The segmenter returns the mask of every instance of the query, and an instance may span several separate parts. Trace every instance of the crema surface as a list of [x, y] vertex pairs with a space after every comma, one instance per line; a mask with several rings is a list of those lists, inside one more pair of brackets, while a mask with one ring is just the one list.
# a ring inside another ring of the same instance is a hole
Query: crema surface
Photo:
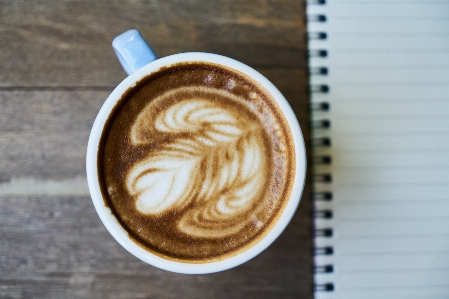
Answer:
[[105, 202], [134, 241], [142, 247], [158, 255], [169, 259], [195, 263], [214, 261], [236, 254], [252, 246], [267, 233], [278, 217], [290, 195], [295, 170], [293, 142], [289, 128], [278, 106], [267, 92], [253, 81], [239, 72], [210, 63], [183, 63], [164, 68], [142, 79], [137, 85], [126, 92], [113, 110], [104, 128], [98, 153], [98, 164], [100, 184]]

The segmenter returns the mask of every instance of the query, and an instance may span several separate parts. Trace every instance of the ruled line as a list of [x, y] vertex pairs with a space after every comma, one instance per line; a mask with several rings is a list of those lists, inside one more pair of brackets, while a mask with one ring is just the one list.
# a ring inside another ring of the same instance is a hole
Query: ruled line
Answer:
[[445, 182], [432, 183], [428, 182], [422, 183], [413, 182], [409, 183], [408, 182], [404, 183], [356, 183], [335, 183], [333, 184], [337, 186], [350, 187], [371, 187], [375, 186], [380, 187], [380, 186], [391, 187], [397, 186], [398, 187], [419, 186], [447, 186], [449, 183], [449, 181], [443, 181]]
[[393, 149], [395, 148], [387, 149], [383, 148], [355, 149], [347, 149], [341, 150], [337, 148], [333, 147], [335, 148], [332, 150], [333, 156], [334, 156], [336, 152], [341, 153], [347, 153], [347, 152], [351, 153], [358, 152], [363, 153], [376, 152], [380, 152], [385, 153], [383, 152], [400, 153], [445, 153], [449, 151], [449, 144], [447, 148], [443, 148], [435, 149], [436, 148], [428, 149], [419, 149], [403, 148]]
[[[381, 217], [375, 218], [377, 217], [352, 218], [346, 217], [338, 217], [338, 213], [335, 213], [335, 217], [339, 218], [339, 221], [348, 222], [360, 222], [361, 219], [364, 222], [368, 221], [369, 222], [377, 222], [381, 221], [383, 223], [388, 222], [392, 223], [393, 222], [397, 222], [401, 223], [405, 221], [417, 221], [421, 222], [438, 221], [445, 220], [449, 223], [448, 217], [444, 216], [420, 217], [401, 217], [399, 218], [395, 217], [393, 218]], [[447, 203], [449, 199], [442, 200], [438, 202], [434, 201], [430, 202], [426, 200], [416, 201], [418, 200], [412, 201], [407, 201], [407, 204], [414, 203], [421, 203], [425, 202], [427, 206], [428, 205], [441, 205], [441, 202]], [[377, 202], [373, 205], [377, 206], [380, 204], [383, 206], [387, 206], [390, 202], [386, 203], [377, 203]], [[357, 205], [372, 205], [371, 203], [367, 204], [364, 202], [357, 202]], [[398, 202], [394, 205], [404, 205], [404, 202]], [[344, 204], [349, 204], [345, 202]], [[355, 203], [353, 202], [351, 206]]]
[[436, 287], [445, 287], [445, 288], [449, 287], [449, 284], [441, 285], [431, 285], [427, 284], [425, 285], [416, 286], [418, 285], [397, 286], [392, 286], [372, 287], [350, 287], [348, 288], [344, 287], [340, 287], [341, 292], [342, 291], [347, 290], [351, 291], [352, 290], [367, 290], [374, 291], [378, 290], [381, 291], [385, 291], [385, 289], [393, 290], [394, 289], [411, 289], [409, 288], [418, 289]]
[[[375, 240], [380, 239], [390, 239], [411, 238], [417, 238], [421, 239], [430, 238], [436, 238], [445, 237], [449, 236], [449, 233], [434, 234], [430, 234], [424, 233], [422, 234], [398, 234], [384, 235], [386, 234], [378, 235], [362, 235], [342, 236], [338, 236], [338, 239], [351, 240], [356, 240], [365, 239], [363, 240], [371, 239]], [[335, 236], [332, 238], [336, 238]]]
[[[421, 70], [419, 71], [426, 70], [449, 70], [449, 64], [445, 65], [440, 63], [440, 65], [434, 65], [429, 67], [428, 65], [386, 65], [388, 64], [382, 65], [378, 64], [374, 65], [359, 65], [361, 64], [353, 65], [332, 65], [332, 69], [333, 73], [338, 71], [338, 69], [345, 70], [365, 70], [369, 69], [374, 70]], [[448, 57], [449, 59], [449, 52]]]
[[449, 267], [430, 267], [428, 268], [405, 268], [383, 269], [376, 269], [368, 268], [357, 270], [343, 270], [339, 269], [339, 273], [342, 274], [359, 274], [376, 272], [379, 273], [400, 273], [407, 272], [405, 273], [416, 272], [414, 273], [425, 271], [448, 271]]
[[395, 82], [390, 82], [386, 81], [378, 82], [371, 82], [367, 81], [362, 82], [358, 81], [359, 82], [345, 81], [334, 81], [329, 84], [335, 84], [353, 86], [355, 85], [360, 86], [378, 86], [382, 87], [387, 86], [411, 86], [409, 85], [416, 86], [445, 86], [449, 85], [449, 81], [437, 81], [439, 82], [431, 81], [417, 81]]
[[[387, 170], [449, 170], [449, 160], [447, 165], [412, 165], [390, 166], [382, 166], [384, 165], [378, 166], [375, 165], [371, 166], [338, 166], [328, 165], [329, 169], [331, 166], [333, 172], [336, 170], [341, 170], [348, 171], [353, 170], [357, 171], [370, 170], [376, 171]], [[326, 167], [326, 165], [320, 165], [320, 167]]]
[[431, 114], [421, 115], [408, 114], [384, 115], [358, 115], [354, 116], [350, 114], [340, 114], [329, 112], [330, 119], [334, 116], [345, 116], [344, 120], [341, 122], [345, 122], [348, 120], [389, 120], [393, 119], [404, 120], [404, 119], [409, 120], [429, 120], [442, 119], [444, 120], [448, 118], [449, 114], [448, 112], [442, 112], [442, 114], [435, 114], [429, 115]]
[[[339, 98], [335, 98], [335, 100], [329, 101], [327, 101], [331, 104], [333, 103], [338, 104], [342, 103], [343, 104], [352, 104], [357, 103], [362, 105], [365, 104], [376, 103], [376, 104], [380, 102], [383, 103], [392, 103], [392, 101], [404, 101], [404, 103], [422, 103], [424, 100], [426, 105], [431, 101], [435, 103], [446, 102], [449, 100], [449, 94], [448, 97], [440, 98], [376, 98], [378, 99], [370, 98], [372, 99], [366, 98], [362, 98], [351, 100], [343, 99]], [[327, 113], [331, 114], [332, 112], [332, 107], [331, 110]], [[323, 101], [316, 101], [318, 103]]]
[[433, 251], [399, 251], [379, 252], [375, 252], [353, 253], [344, 253], [337, 251], [334, 253], [340, 256], [356, 257], [377, 256], [406, 256], [427, 255], [432, 255], [430, 256], [440, 255], [449, 256], [449, 250], [437, 250]]

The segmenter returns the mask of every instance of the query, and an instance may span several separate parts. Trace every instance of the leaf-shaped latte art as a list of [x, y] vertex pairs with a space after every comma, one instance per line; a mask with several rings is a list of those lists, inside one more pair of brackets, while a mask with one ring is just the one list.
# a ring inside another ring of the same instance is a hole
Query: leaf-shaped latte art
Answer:
[[136, 206], [139, 211], [145, 214], [155, 214], [163, 212], [168, 209], [181, 208], [185, 206], [189, 203], [189, 195], [192, 190], [192, 184], [188, 184], [192, 179], [191, 175], [198, 164], [199, 158], [185, 153], [172, 150], [163, 150], [139, 163], [132, 168], [127, 177], [127, 187], [131, 194], [137, 198]]
[[[131, 129], [131, 140], [136, 145], [148, 144], [154, 141], [155, 136], [165, 136], [164, 142], [157, 149], [150, 152], [147, 158], [137, 163], [128, 172], [126, 184], [128, 191], [136, 200], [136, 209], [143, 214], [154, 215], [170, 211], [183, 211], [177, 227], [187, 234], [198, 237], [224, 237], [235, 233], [251, 221], [251, 213], [257, 209], [257, 201], [261, 196], [267, 182], [268, 151], [264, 142], [263, 129], [258, 120], [239, 107], [221, 106], [216, 102], [196, 96], [189, 97], [184, 92], [184, 97], [175, 101], [168, 101], [165, 109], [154, 109], [155, 105], [154, 101], [144, 108]], [[222, 96], [226, 92], [207, 89], [202, 92], [218, 93]], [[162, 96], [157, 100], [162, 101], [172, 97], [171, 92]], [[232, 101], [242, 101], [230, 93], [225, 95]]]

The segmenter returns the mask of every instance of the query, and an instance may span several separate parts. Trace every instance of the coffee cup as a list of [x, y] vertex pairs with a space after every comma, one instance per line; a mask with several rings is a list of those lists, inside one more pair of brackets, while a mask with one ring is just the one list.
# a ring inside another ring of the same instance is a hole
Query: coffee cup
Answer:
[[181, 53], [158, 59], [137, 30], [129, 30], [113, 40], [113, 47], [121, 64], [129, 76], [122, 81], [108, 97], [99, 112], [92, 127], [87, 149], [86, 166], [89, 189], [94, 206], [102, 222], [113, 237], [129, 252], [146, 263], [169, 271], [188, 274], [212, 273], [232, 268], [249, 260], [264, 250], [281, 234], [295, 213], [304, 187], [306, 164], [303, 136], [293, 111], [281, 93], [269, 80], [252, 68], [231, 58], [209, 53]]

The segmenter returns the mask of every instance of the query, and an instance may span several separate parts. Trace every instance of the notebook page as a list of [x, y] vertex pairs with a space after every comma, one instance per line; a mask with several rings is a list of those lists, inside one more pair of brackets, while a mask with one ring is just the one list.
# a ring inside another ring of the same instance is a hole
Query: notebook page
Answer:
[[[449, 298], [449, 1], [422, 0], [412, 1], [327, 0], [324, 5], [308, 5], [309, 24], [308, 31], [316, 37], [308, 42], [311, 56], [309, 63], [312, 70], [326, 69], [327, 73], [311, 75], [310, 80], [313, 92], [311, 96], [312, 104], [329, 103], [329, 111], [313, 111], [313, 121], [330, 120], [330, 128], [313, 129], [314, 141], [329, 137], [331, 145], [314, 147], [314, 172], [316, 176], [315, 190], [317, 194], [332, 194], [332, 199], [320, 198], [315, 201], [317, 235], [315, 245], [319, 252], [315, 259], [316, 269], [315, 281], [320, 291], [316, 292], [316, 299], [337, 298], [351, 299], [390, 298]], [[331, 157], [331, 164], [321, 163], [323, 157]], [[319, 182], [328, 179], [327, 174], [331, 176], [331, 182]], [[318, 33], [326, 33], [325, 37], [317, 38]], [[325, 20], [318, 21], [318, 16], [325, 16]]]

